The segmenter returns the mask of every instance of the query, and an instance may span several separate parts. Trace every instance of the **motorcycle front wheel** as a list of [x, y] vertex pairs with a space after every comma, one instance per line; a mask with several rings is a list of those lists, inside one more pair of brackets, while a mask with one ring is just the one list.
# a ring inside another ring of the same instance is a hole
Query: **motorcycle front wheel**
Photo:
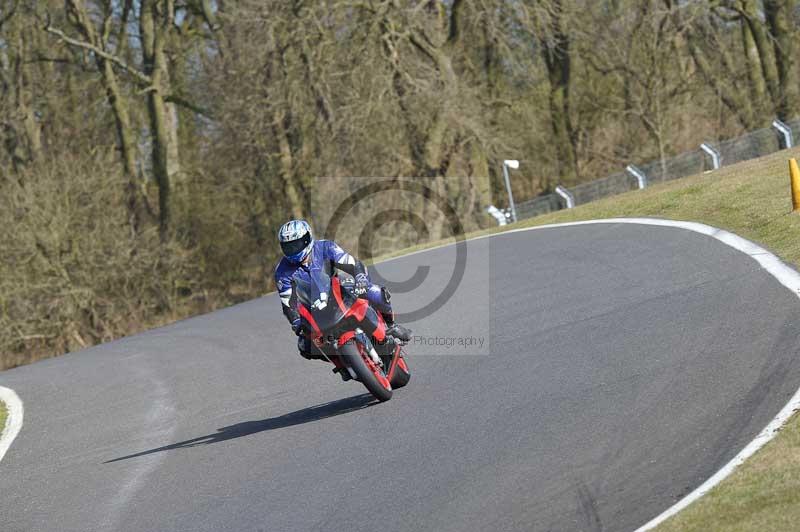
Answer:
[[339, 349], [339, 353], [344, 363], [353, 369], [356, 374], [358, 379], [376, 399], [382, 402], [391, 399], [392, 395], [392, 387], [383, 370], [375, 364], [366, 349], [361, 342], [357, 341], [347, 342], [347, 343]]

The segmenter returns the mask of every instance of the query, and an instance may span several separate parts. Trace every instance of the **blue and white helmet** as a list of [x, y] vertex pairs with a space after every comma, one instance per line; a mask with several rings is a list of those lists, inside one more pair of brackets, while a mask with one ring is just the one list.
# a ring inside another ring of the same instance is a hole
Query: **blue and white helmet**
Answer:
[[294, 263], [300, 263], [310, 254], [313, 247], [314, 241], [309, 224], [303, 220], [292, 220], [282, 225], [278, 232], [278, 237], [284, 256], [290, 261]]

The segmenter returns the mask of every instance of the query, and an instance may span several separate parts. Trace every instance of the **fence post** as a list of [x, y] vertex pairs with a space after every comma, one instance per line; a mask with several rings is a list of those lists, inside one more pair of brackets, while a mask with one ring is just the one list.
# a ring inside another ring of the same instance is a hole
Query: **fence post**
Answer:
[[503, 165], [503, 170], [506, 187], [509, 200], [509, 205], [511, 210], [512, 220], [513, 222], [517, 222], [517, 216], [510, 181], [509, 172], [509, 168], [515, 169], [519, 168], [519, 160], [504, 160]]
[[634, 165], [628, 165], [625, 170], [631, 175], [636, 178], [638, 183], [639, 189], [644, 189], [647, 185], [647, 178], [646, 174]]
[[574, 208], [575, 204], [574, 195], [567, 189], [560, 185], [556, 187], [555, 192], [566, 201], [567, 207], [569, 209]]
[[715, 170], [720, 168], [720, 155], [718, 151], [714, 149], [711, 145], [707, 143], [703, 143], [700, 147], [703, 151], [711, 157], [713, 168]]
[[793, 136], [791, 128], [786, 124], [779, 119], [775, 119], [772, 123], [772, 127], [778, 131], [782, 136], [784, 140], [784, 149], [793, 148]]

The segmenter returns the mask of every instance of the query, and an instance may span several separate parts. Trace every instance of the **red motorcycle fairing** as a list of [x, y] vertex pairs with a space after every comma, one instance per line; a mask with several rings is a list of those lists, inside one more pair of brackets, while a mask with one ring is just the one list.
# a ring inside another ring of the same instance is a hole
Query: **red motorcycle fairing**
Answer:
[[300, 314], [303, 319], [304, 319], [312, 326], [314, 334], [313, 338], [316, 339], [322, 337], [322, 332], [319, 327], [314, 318], [307, 308], [303, 303], [298, 303], [297, 307]]
[[[374, 311], [374, 309], [369, 309], [368, 303], [366, 305], [367, 309], [364, 310], [364, 317], [366, 318], [366, 310], [372, 310], [376, 319], [377, 324], [374, 331], [371, 334], [372, 338], [380, 342], [386, 341], [386, 327], [385, 322], [380, 314]], [[356, 333], [355, 330], [349, 330], [342, 334], [339, 338], [337, 343], [339, 347], [343, 346], [349, 341], [353, 339]], [[358, 300], [361, 302], [366, 303], [366, 300]], [[360, 321], [360, 323], [364, 321], [363, 317]]]
[[356, 299], [352, 305], [348, 308], [343, 298], [341, 288], [341, 283], [337, 277], [333, 277], [331, 280], [332, 288], [333, 293], [339, 307], [345, 317], [353, 317], [360, 322], [364, 319], [366, 312], [369, 307], [368, 301], [364, 299]]
[[346, 332], [340, 336], [337, 343], [339, 348], [340, 347], [344, 345], [355, 337], [356, 332], [353, 330], [351, 330]]
[[[369, 306], [369, 302], [365, 299], [357, 298], [348, 306], [342, 293], [340, 280], [334, 276], [331, 280], [331, 289], [341, 314], [337, 313], [331, 317], [334, 325], [348, 318], [354, 318], [359, 324], [367, 319], [370, 323], [368, 329], [374, 328], [374, 331], [366, 331], [376, 340], [382, 342], [386, 337], [386, 326], [382, 316]], [[298, 301], [297, 308], [301, 316], [313, 329], [312, 339], [319, 346], [324, 332], [318, 324], [312, 313], [302, 301]], [[340, 336], [337, 343], [340, 347], [353, 338], [355, 330], [349, 330]]]
[[405, 361], [399, 356], [399, 345], [395, 350], [393, 354], [392, 361], [388, 369], [387, 373], [387, 377], [391, 380], [395, 372], [398, 365], [403, 369], [407, 371], [407, 366], [406, 368]]
[[381, 342], [386, 341], [386, 325], [384, 320], [381, 314], [375, 311], [378, 321], [378, 326], [372, 335], [377, 340]]

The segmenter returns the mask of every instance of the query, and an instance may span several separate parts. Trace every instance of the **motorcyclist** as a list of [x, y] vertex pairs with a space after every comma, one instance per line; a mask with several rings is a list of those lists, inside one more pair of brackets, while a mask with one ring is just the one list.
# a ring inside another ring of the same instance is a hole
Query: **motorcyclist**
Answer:
[[278, 239], [284, 256], [278, 264], [275, 271], [275, 280], [282, 305], [282, 309], [298, 339], [298, 349], [303, 357], [309, 359], [323, 358], [312, 347], [310, 338], [302, 334], [300, 314], [297, 310], [292, 281], [293, 276], [298, 270], [316, 267], [322, 267], [325, 261], [330, 261], [335, 268], [353, 276], [355, 283], [354, 291], [357, 296], [366, 297], [372, 307], [380, 313], [387, 326], [386, 334], [405, 342], [411, 339], [411, 331], [395, 322], [390, 300], [391, 296], [388, 290], [372, 283], [364, 264], [345, 251], [332, 240], [314, 240], [309, 224], [303, 220], [292, 220], [282, 225], [278, 232]]

